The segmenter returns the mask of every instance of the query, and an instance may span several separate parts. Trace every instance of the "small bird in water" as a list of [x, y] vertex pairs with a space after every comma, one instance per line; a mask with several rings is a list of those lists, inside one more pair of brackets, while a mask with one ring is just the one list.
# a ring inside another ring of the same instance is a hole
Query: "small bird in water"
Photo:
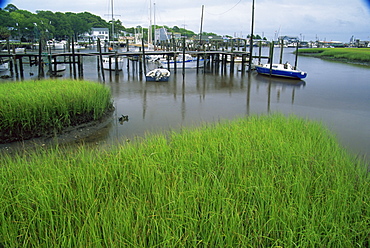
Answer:
[[118, 119], [121, 125], [124, 123], [122, 122], [126, 122], [130, 119], [128, 119], [128, 115], [121, 115], [123, 116], [119, 117], [119, 119]]

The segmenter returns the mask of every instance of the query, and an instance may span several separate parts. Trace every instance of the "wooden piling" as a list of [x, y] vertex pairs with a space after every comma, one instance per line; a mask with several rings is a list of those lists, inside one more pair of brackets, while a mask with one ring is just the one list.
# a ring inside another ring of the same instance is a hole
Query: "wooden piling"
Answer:
[[40, 38], [39, 44], [38, 59], [38, 78], [40, 78], [44, 77], [44, 73], [42, 59], [42, 42]]
[[183, 57], [182, 70], [183, 80], [185, 77], [185, 37], [183, 37]]
[[296, 70], [297, 69], [298, 61], [298, 56], [299, 42], [297, 42], [296, 50], [295, 55], [295, 62], [294, 69]]
[[104, 83], [105, 81], [105, 77], [103, 65], [103, 60], [102, 56], [101, 45], [100, 38], [98, 38], [98, 46], [99, 56], [100, 64], [101, 72], [103, 80]]
[[284, 45], [284, 41], [285, 40], [281, 39], [280, 50], [280, 56], [279, 63], [282, 64], [283, 62], [283, 53]]
[[143, 65], [144, 69], [143, 67], [144, 71], [144, 75], [146, 75], [146, 63], [145, 52], [144, 41], [142, 38], [142, 57]]
[[22, 80], [24, 77], [23, 64], [22, 57], [19, 57], [19, 62], [20, 74]]
[[74, 40], [72, 37], [72, 62], [73, 66], [72, 64], [73, 70], [73, 75], [74, 79], [77, 79], [76, 67], [75, 54], [74, 44]]
[[269, 60], [270, 66], [270, 71], [269, 75], [271, 78], [272, 72], [273, 57], [274, 55], [274, 41], [272, 41], [270, 48], [270, 62]]

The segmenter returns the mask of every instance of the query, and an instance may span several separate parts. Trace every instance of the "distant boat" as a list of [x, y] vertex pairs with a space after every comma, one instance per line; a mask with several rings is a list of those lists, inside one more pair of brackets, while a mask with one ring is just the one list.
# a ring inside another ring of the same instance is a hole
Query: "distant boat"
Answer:
[[53, 72], [61, 72], [66, 70], [66, 65], [64, 64], [57, 64], [56, 67], [56, 71], [54, 71], [54, 65], [52, 65], [52, 68], [51, 66]]
[[[171, 69], [175, 68], [175, 64], [176, 64], [176, 68], [180, 68], [179, 69], [183, 68], [183, 65], [185, 65], [185, 69], [192, 69], [197, 68], [197, 59], [192, 57], [190, 54], [185, 54], [185, 56], [184, 57], [181, 53], [176, 59], [177, 60], [172, 59], [168, 61], [167, 60], [166, 58], [160, 58], [160, 61], [163, 67], [164, 68], [168, 68], [168, 64]], [[204, 59], [199, 59], [199, 68], [204, 67]]]
[[0, 65], [0, 72], [7, 71], [9, 68], [9, 64], [6, 62], [2, 63]]
[[259, 74], [268, 75], [279, 77], [282, 77], [296, 79], [302, 79], [306, 77], [307, 73], [302, 71], [298, 69], [294, 69], [292, 65], [287, 62], [288, 63], [282, 64], [271, 64], [273, 65], [267, 64], [255, 65], [255, 68]]
[[66, 49], [67, 41], [63, 41], [59, 42], [53, 40], [49, 40], [51, 41], [47, 41], [47, 47], [51, 48], [55, 50], [62, 50]]
[[[234, 63], [242, 63], [243, 61], [243, 57], [241, 56], [235, 56], [234, 59]], [[227, 62], [232, 62], [232, 57], [230, 56], [227, 57]], [[248, 56], [247, 58], [246, 56], [244, 59], [244, 62], [248, 62], [249, 60]]]
[[59, 72], [65, 71], [66, 69], [66, 65], [62, 63], [60, 63], [60, 62], [55, 65], [55, 63], [54, 58], [51, 63], [51, 65], [49, 65], [49, 67], [50, 71], [54, 73]]
[[[116, 68], [116, 61], [115, 57], [112, 57], [111, 59], [111, 63], [109, 67], [109, 59], [110, 58], [106, 57], [104, 58], [103, 59], [103, 69], [108, 70], [115, 70]], [[122, 70], [124, 62], [125, 61], [121, 58], [118, 58], [117, 62], [118, 66], [117, 70]]]
[[160, 68], [149, 71], [146, 75], [146, 81], [159, 82], [167, 82], [169, 79], [170, 75], [170, 71], [169, 71], [166, 69]]
[[[25, 48], [15, 48], [14, 51], [16, 54], [23, 53], [25, 53], [26, 49], [25, 51]], [[9, 51], [7, 50], [2, 50], [2, 52], [6, 53]], [[12, 53], [13, 51], [11, 48], [10, 52]]]

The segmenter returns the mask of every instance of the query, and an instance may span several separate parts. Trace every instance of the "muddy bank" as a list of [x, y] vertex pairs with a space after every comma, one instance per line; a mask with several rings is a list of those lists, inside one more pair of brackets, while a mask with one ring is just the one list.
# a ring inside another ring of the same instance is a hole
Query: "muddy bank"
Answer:
[[0, 153], [3, 152], [11, 153], [19, 151], [22, 151], [34, 148], [51, 146], [54, 145], [66, 145], [72, 143], [80, 143], [83, 139], [96, 133], [110, 125], [111, 121], [112, 123], [114, 109], [111, 109], [105, 113], [103, 117], [97, 120], [92, 120], [81, 123], [75, 123], [75, 125], [67, 127], [57, 133], [50, 132], [42, 134], [43, 135], [35, 134], [34, 136], [27, 139], [19, 140], [11, 142], [1, 142], [0, 147]]
[[330, 61], [338, 62], [343, 63], [358, 65], [369, 67], [370, 67], [370, 61], [350, 60], [352, 59], [342, 58], [338, 58], [330, 56], [324, 56], [312, 53], [299, 53], [300, 56], [304, 56], [318, 58]]

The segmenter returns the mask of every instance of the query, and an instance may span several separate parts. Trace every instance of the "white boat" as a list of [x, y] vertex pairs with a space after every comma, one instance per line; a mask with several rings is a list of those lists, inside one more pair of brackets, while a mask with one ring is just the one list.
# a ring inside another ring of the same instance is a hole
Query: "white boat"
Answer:
[[48, 62], [49, 70], [52, 70], [50, 71], [54, 73], [58, 72], [61, 72], [66, 70], [66, 64], [58, 62], [59, 63], [55, 64], [55, 60], [53, 59], [50, 65]]
[[66, 65], [64, 64], [57, 64], [56, 67], [56, 71], [54, 69], [54, 65], [51, 66], [53, 67], [51, 67], [53, 72], [57, 72], [61, 72], [66, 70]]
[[267, 64], [255, 65], [255, 68], [259, 74], [265, 75], [269, 75], [278, 77], [282, 77], [296, 79], [302, 79], [306, 77], [307, 73], [293, 67], [290, 63], [286, 62], [285, 64], [271, 64], [273, 65]]
[[[14, 50], [12, 49], [11, 48], [10, 53], [13, 53], [13, 51], [17, 54], [21, 53], [25, 53], [26, 49], [24, 48], [15, 48]], [[2, 50], [2, 52], [7, 53], [8, 53], [8, 50]]]
[[[80, 45], [77, 43], [75, 43], [73, 47], [74, 47], [75, 50], [78, 50], [85, 49], [85, 47], [81, 45]], [[70, 45], [70, 49], [72, 49], [72, 45]]]
[[[177, 60], [172, 59], [168, 61], [167, 60], [166, 58], [160, 58], [159, 60], [164, 68], [168, 68], [168, 64], [169, 66], [169, 68], [173, 69], [175, 66], [176, 63], [176, 68], [183, 68], [183, 65], [185, 65], [185, 69], [192, 69], [197, 68], [197, 58], [193, 58], [190, 54], [185, 54], [185, 56], [184, 57], [181, 53], [176, 59]], [[199, 68], [204, 67], [204, 59], [199, 59]]]
[[[242, 56], [235, 56], [234, 59], [234, 63], [242, 63], [243, 61], [243, 60]], [[230, 56], [227, 57], [227, 62], [232, 62], [232, 57]], [[244, 62], [248, 62], [249, 60], [248, 56], [247, 58], [246, 56], [244, 59]]]
[[51, 40], [53, 41], [48, 41], [47, 43], [47, 47], [48, 47], [55, 50], [62, 50], [66, 49], [67, 42], [65, 41], [58, 42]]
[[9, 69], [9, 65], [6, 61], [5, 63], [1, 63], [0, 66], [0, 72], [7, 71]]
[[146, 76], [146, 81], [161, 82], [167, 82], [169, 79], [170, 75], [170, 71], [169, 71], [166, 69], [161, 68], [157, 68], [157, 69], [152, 70], [147, 73]]
[[[116, 70], [116, 60], [115, 57], [113, 57], [110, 59], [111, 61], [110, 67], [109, 64], [109, 59], [110, 58], [106, 57], [104, 58], [103, 59], [103, 69], [108, 70]], [[122, 70], [124, 62], [125, 61], [121, 58], [118, 58], [117, 62], [118, 68], [117, 68], [118, 70]]]
[[15, 53], [18, 53], [16, 54], [21, 53], [25, 53], [25, 48], [15, 48]]

